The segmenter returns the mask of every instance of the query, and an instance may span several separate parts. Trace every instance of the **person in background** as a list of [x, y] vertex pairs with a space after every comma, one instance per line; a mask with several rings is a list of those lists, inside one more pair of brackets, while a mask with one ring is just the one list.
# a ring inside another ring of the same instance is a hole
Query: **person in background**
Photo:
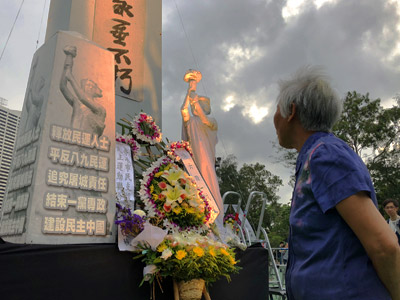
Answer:
[[393, 199], [386, 199], [382, 204], [386, 213], [389, 217], [387, 221], [390, 226], [390, 227], [397, 236], [399, 244], [400, 244], [400, 216], [398, 215], [399, 207], [399, 203], [397, 200]]
[[279, 143], [284, 148], [297, 150], [298, 154], [296, 165], [296, 180], [292, 198], [290, 218], [289, 257], [286, 273], [286, 286], [288, 299], [342, 299], [400, 300], [400, 248], [395, 235], [377, 209], [377, 202], [372, 182], [368, 170], [359, 156], [344, 142], [330, 133], [333, 126], [341, 114], [342, 102], [330, 85], [321, 68], [308, 66], [299, 69], [291, 79], [279, 81], [280, 88], [274, 122]]
[[286, 265], [288, 261], [289, 249], [288, 251], [289, 245], [287, 242], [284, 245], [284, 249], [281, 251], [283, 251], [282, 256], [282, 260], [284, 265]]
[[280, 265], [281, 264], [283, 263], [283, 257], [284, 251], [283, 249], [285, 245], [285, 242], [283, 241], [281, 241], [279, 245], [279, 250], [277, 252], [277, 259]]

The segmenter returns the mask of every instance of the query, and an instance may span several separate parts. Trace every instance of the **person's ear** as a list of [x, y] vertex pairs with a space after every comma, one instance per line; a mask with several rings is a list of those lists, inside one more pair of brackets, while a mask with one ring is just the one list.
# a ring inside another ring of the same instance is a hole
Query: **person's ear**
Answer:
[[295, 103], [292, 103], [291, 106], [291, 112], [288, 117], [288, 122], [289, 122], [294, 119], [296, 111], [296, 108]]

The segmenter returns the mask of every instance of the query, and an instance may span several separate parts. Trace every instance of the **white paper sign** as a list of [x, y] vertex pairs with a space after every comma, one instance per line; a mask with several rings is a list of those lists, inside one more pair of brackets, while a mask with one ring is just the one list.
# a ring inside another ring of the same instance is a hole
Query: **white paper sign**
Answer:
[[180, 148], [181, 149], [175, 149], [175, 153], [181, 158], [184, 165], [189, 175], [193, 177], [198, 187], [206, 198], [208, 202], [212, 209], [210, 218], [208, 223], [213, 223], [216, 218], [220, 212], [220, 210], [206, 183], [203, 178], [190, 154], [184, 149]]
[[[120, 200], [128, 200], [129, 205], [132, 209], [134, 206], [134, 172], [132, 163], [131, 150], [130, 146], [124, 143], [116, 142], [116, 186], [116, 194]], [[136, 249], [129, 245], [132, 239], [123, 235], [119, 226], [118, 227], [118, 246], [120, 251], [133, 251]]]
[[133, 209], [134, 205], [134, 173], [131, 154], [131, 149], [129, 145], [120, 142], [116, 142], [116, 188], [116, 192], [119, 199], [124, 200], [123, 195], [125, 194], [127, 200], [132, 201], [128, 203]]

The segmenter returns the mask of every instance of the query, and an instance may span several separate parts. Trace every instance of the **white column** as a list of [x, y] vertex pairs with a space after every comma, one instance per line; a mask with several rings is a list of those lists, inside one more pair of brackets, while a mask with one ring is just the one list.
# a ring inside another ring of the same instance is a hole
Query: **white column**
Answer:
[[58, 31], [61, 30], [78, 32], [90, 40], [93, 38], [93, 31], [95, 12], [95, 8], [96, 0], [52, 0], [50, 6], [47, 28], [45, 42]]

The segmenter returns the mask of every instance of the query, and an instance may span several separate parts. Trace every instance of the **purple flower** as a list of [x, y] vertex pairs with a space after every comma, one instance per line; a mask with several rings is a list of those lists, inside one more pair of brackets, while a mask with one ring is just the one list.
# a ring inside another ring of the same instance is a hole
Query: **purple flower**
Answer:
[[115, 220], [115, 224], [119, 225], [123, 234], [127, 236], [132, 236], [134, 237], [138, 235], [144, 229], [145, 217], [142, 217], [138, 215], [132, 213], [130, 209], [126, 207], [122, 207], [118, 202], [117, 205], [117, 219]]

